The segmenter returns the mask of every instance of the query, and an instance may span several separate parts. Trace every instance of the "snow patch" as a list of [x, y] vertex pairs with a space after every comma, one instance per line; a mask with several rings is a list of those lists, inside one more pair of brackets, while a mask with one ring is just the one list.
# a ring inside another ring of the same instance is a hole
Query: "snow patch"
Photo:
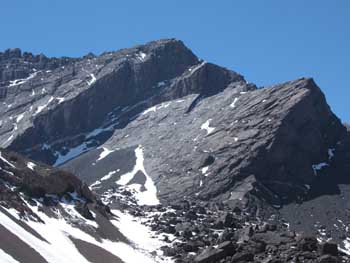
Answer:
[[190, 73], [191, 75], [207, 63], [208, 62], [204, 61], [199, 64], [192, 67], [188, 69], [191, 73]]
[[16, 117], [16, 122], [18, 123], [23, 119], [24, 115], [24, 113], [21, 114]]
[[[143, 147], [140, 145], [135, 149], [136, 163], [132, 171], [125, 174], [121, 176], [119, 180], [115, 183], [128, 187], [136, 191], [135, 197], [139, 205], [156, 205], [160, 203], [157, 197], [157, 189], [153, 181], [146, 171], [144, 165]], [[134, 177], [139, 170], [145, 175], [146, 179], [145, 186], [144, 184], [145, 190], [141, 192], [141, 185], [137, 184], [127, 185]]]
[[334, 148], [330, 148], [329, 150], [328, 148], [328, 159], [331, 160], [334, 158], [334, 154], [335, 150]]
[[32, 170], [34, 171], [34, 169], [36, 165], [37, 164], [35, 164], [31, 162], [27, 162], [27, 167]]
[[156, 112], [157, 108], [158, 107], [154, 106], [152, 107], [151, 107], [143, 112], [142, 115], [144, 115], [148, 113], [154, 111], [152, 112]]
[[209, 167], [210, 166], [206, 166], [202, 168], [201, 167], [201, 171], [204, 176], [205, 176], [209, 175], [207, 174]]
[[339, 248], [339, 250], [340, 250], [344, 253], [350, 256], [350, 238], [346, 238], [343, 242], [344, 246], [344, 248]]
[[104, 181], [110, 179], [112, 175], [114, 175], [118, 170], [119, 172], [119, 168], [117, 171], [112, 171], [110, 172], [106, 175], [101, 178], [101, 181]]
[[91, 80], [87, 81], [88, 85], [90, 86], [96, 82], [96, 80], [97, 80], [95, 75], [91, 73], [90, 74]]
[[93, 148], [94, 147], [90, 147], [85, 143], [83, 143], [73, 148], [69, 149], [69, 151], [63, 155], [60, 153], [58, 153], [57, 159], [54, 165], [52, 166], [57, 166], [62, 164], [76, 157], [89, 150]]
[[155, 106], [151, 107], [143, 112], [142, 115], [144, 115], [150, 112], [155, 112], [160, 109], [169, 107], [171, 103], [162, 103], [161, 105], [157, 106]]
[[128, 238], [131, 243], [140, 251], [146, 254], [150, 252], [155, 251], [155, 262], [174, 262], [170, 258], [166, 258], [162, 257], [163, 253], [160, 248], [165, 245], [167, 245], [165, 242], [153, 237], [153, 234], [149, 227], [143, 225], [140, 219], [136, 218], [129, 214], [123, 213], [118, 210], [112, 210], [113, 214], [117, 215], [118, 220], [113, 220], [111, 221], [120, 231], [124, 236]]
[[[39, 239], [27, 231], [18, 224], [12, 220], [7, 216], [4, 213], [0, 212], [0, 221], [2, 226], [3, 226], [20, 239], [31, 247], [36, 251], [44, 258], [49, 262], [69, 262], [69, 260], [83, 262], [88, 262], [78, 251], [73, 244], [63, 232], [57, 231], [56, 227], [60, 227], [59, 224], [65, 224], [61, 221], [57, 220], [51, 224], [45, 224], [33, 222], [28, 221], [27, 224], [37, 231], [41, 235], [46, 237], [51, 244], [45, 242]], [[42, 216], [46, 217], [45, 215]]]
[[307, 184], [304, 184], [305, 188], [307, 188], [307, 190], [310, 190], [311, 188], [311, 186]]
[[58, 98], [54, 98], [58, 101], [58, 104], [61, 104], [64, 100], [65, 102], [65, 98], [61, 97], [56, 97]]
[[145, 61], [145, 59], [147, 55], [147, 54], [141, 51], [137, 54], [137, 58], [142, 61]]
[[38, 107], [37, 108], [36, 113], [35, 111], [34, 116], [38, 114], [44, 110], [54, 99], [55, 98], [51, 96], [47, 103], [44, 104]]
[[235, 106], [238, 100], [238, 97], [236, 97], [232, 103], [230, 105], [231, 108], [235, 108]]
[[103, 159], [108, 156], [108, 155], [114, 151], [115, 150], [109, 150], [109, 149], [105, 147], [101, 148], [104, 150], [101, 152], [99, 158], [95, 161], [97, 162]]
[[89, 186], [92, 188], [96, 186], [101, 184], [101, 182], [109, 179], [117, 172], [119, 171], [119, 169], [116, 171], [112, 171], [108, 173], [108, 174], [104, 176], [99, 180]]
[[312, 165], [312, 169], [313, 169], [315, 175], [317, 175], [317, 171], [319, 171], [323, 169], [325, 167], [329, 166], [329, 164], [324, 162], [318, 164]]
[[14, 136], [15, 135], [13, 135], [9, 136], [9, 138], [4, 142], [6, 143], [12, 140]]
[[10, 83], [8, 87], [12, 87], [24, 84], [25, 83], [29, 80], [33, 78], [37, 75], [38, 72], [35, 72], [31, 74], [27, 77], [28, 78], [13, 80], [14, 81], [10, 81]]
[[201, 125], [201, 129], [204, 130], [208, 131], [207, 132], [207, 136], [208, 135], [214, 131], [216, 129], [213, 127], [208, 126], [210, 125], [210, 123], [211, 119], [208, 120], [204, 123]]
[[14, 168], [15, 168], [15, 166], [2, 156], [2, 154], [0, 151], [0, 159], [11, 167]]
[[163, 81], [161, 81], [157, 83], [157, 87], [159, 88], [165, 85], [165, 82]]

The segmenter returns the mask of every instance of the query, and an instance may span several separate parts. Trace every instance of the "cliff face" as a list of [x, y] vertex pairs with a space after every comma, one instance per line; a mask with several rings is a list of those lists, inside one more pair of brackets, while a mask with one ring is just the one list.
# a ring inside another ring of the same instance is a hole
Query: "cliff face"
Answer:
[[[307, 193], [310, 185], [317, 177], [319, 163], [328, 162], [328, 151], [333, 148], [344, 133], [344, 128], [336, 117], [331, 112], [325, 101], [324, 96], [311, 79], [301, 79], [276, 86], [262, 89], [251, 89], [249, 85], [241, 82], [231, 83], [228, 88], [208, 97], [200, 94], [186, 96], [179, 100], [168, 101], [145, 111], [125, 127], [117, 130], [102, 147], [112, 152], [109, 157], [96, 163], [92, 161], [92, 152], [68, 163], [63, 166], [72, 169], [88, 182], [93, 183], [99, 173], [101, 178], [106, 171], [104, 163], [116, 156], [121, 155], [123, 151], [131, 152], [140, 145], [143, 149], [146, 169], [158, 187], [158, 195], [166, 200], [180, 199], [184, 196], [206, 200], [212, 199], [230, 202], [240, 200], [254, 188], [258, 195], [277, 205], [293, 200]], [[124, 159], [115, 157], [113, 168], [125, 167]], [[104, 184], [110, 185], [113, 180], [130, 168], [122, 169]], [[96, 160], [102, 150], [97, 149]], [[87, 163], [79, 159], [89, 158]]]
[[[175, 77], [200, 61], [179, 41], [170, 40], [156, 41], [146, 45], [114, 52], [106, 53], [98, 57], [89, 56], [78, 60], [67, 59], [67, 64], [51, 70], [31, 63], [31, 74], [20, 80], [4, 81], [1, 88], [7, 91], [0, 109], [3, 113], [3, 120], [0, 133], [3, 145], [19, 151], [28, 150], [34, 154], [39, 154], [44, 143], [55, 148], [54, 144], [59, 144], [56, 148], [61, 150], [63, 148], [62, 141], [69, 144], [80, 136], [102, 125], [108, 113], [119, 107], [123, 108], [140, 103], [157, 92], [162, 87], [159, 83]], [[15, 64], [19, 69], [26, 59], [21, 57], [17, 60], [8, 60], [2, 61], [4, 69], [10, 64]], [[46, 162], [54, 163], [54, 156], [46, 153]]]

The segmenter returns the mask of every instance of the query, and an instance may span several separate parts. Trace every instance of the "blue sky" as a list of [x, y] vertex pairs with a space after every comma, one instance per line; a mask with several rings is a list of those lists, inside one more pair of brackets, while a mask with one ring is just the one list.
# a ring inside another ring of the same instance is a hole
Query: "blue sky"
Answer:
[[350, 121], [350, 87], [348, 78], [350, 57], [350, 0], [295, 0], [291, 1], [271, 0], [247, 0], [243, 1], [225, 0], [191, 0], [166, 1], [162, 0], [129, 0], [125, 1], [111, 0], [5, 0], [1, 2], [0, 12], [1, 37], [0, 50], [12, 47], [19, 47], [23, 50], [54, 56], [81, 56], [91, 51], [97, 54], [109, 50], [114, 50], [139, 44], [155, 39], [173, 37], [183, 40], [199, 57], [234, 70], [244, 75], [247, 80], [261, 86], [270, 85], [305, 76], [312, 76], [324, 92], [333, 111], [344, 121]]

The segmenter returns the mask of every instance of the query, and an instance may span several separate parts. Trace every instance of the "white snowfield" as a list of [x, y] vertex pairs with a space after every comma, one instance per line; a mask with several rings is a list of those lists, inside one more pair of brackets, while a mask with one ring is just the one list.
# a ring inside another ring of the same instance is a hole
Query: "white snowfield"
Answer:
[[[127, 237], [132, 244], [140, 251], [142, 251], [147, 254], [155, 250], [156, 254], [154, 260], [158, 263], [169, 263], [174, 261], [171, 258], [163, 257], [163, 252], [159, 249], [166, 244], [164, 241], [160, 240], [161, 236], [154, 238], [151, 230], [146, 226], [142, 224], [140, 219], [136, 219], [136, 218], [129, 214], [123, 213], [117, 210], [112, 210], [112, 212], [118, 216], [119, 220], [112, 220], [112, 222], [120, 231], [123, 235]], [[175, 238], [168, 235], [172, 241]]]
[[[32, 206], [27, 203], [34, 213], [38, 215], [44, 223], [28, 220], [24, 220], [19, 217], [16, 210], [3, 208], [18, 220], [21, 220], [33, 229], [48, 241], [48, 243], [38, 238], [18, 224], [4, 213], [0, 211], [0, 224], [12, 233], [38, 253], [48, 262], [53, 263], [89, 262], [79, 251], [69, 237], [85, 241], [105, 250], [119, 258], [126, 263], [133, 263], [137, 262], [148, 263], [160, 263], [173, 262], [168, 258], [164, 258], [160, 249], [161, 246], [165, 245], [163, 241], [152, 237], [152, 233], [149, 228], [143, 225], [130, 215], [122, 213], [114, 209], [113, 213], [117, 215], [119, 219], [112, 220], [113, 225], [117, 227], [131, 242], [131, 245], [121, 242], [117, 242], [106, 239], [99, 241], [85, 232], [67, 222], [62, 215], [59, 214], [59, 219], [49, 217], [44, 213], [39, 211], [38, 206]], [[97, 224], [93, 221], [85, 219], [68, 204], [64, 205], [65, 211], [75, 218], [84, 221], [92, 227], [96, 228]], [[0, 262], [17, 262], [7, 252], [0, 250]], [[150, 255], [154, 250], [157, 255]]]
[[[157, 189], [153, 181], [146, 171], [144, 165], [143, 147], [140, 145], [135, 149], [136, 163], [132, 171], [125, 174], [120, 177], [120, 179], [116, 183], [124, 186], [127, 188], [132, 189], [136, 192], [135, 197], [139, 205], [156, 205], [160, 203], [157, 197]], [[145, 190], [141, 191], [141, 184], [135, 184], [127, 185], [134, 177], [139, 171], [145, 175], [146, 179], [145, 186], [144, 184]]]
[[1, 262], [6, 263], [17, 263], [18, 261], [16, 260], [11, 256], [6, 253], [1, 249], [0, 250], [0, 258]]

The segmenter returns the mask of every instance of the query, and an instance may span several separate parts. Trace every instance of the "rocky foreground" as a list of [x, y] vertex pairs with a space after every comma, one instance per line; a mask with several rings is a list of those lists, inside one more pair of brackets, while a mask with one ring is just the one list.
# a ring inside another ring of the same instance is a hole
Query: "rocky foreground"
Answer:
[[289, 262], [349, 262], [350, 258], [347, 254], [342, 252], [334, 242], [323, 242], [314, 236], [297, 233], [291, 230], [288, 222], [276, 213], [271, 215], [267, 221], [263, 221], [247, 212], [237, 208], [233, 210], [229, 207], [221, 204], [201, 202], [192, 202], [184, 200], [165, 207], [161, 205], [150, 207], [142, 207], [138, 206], [132, 192], [115, 190], [114, 194], [111, 192], [103, 197], [104, 202], [113, 204], [112, 206], [122, 210], [126, 210], [145, 225], [150, 227], [156, 236], [160, 236], [168, 244], [161, 247], [165, 257], [170, 257], [176, 262], [196, 262], [200, 263], [219, 262], [262, 262], [266, 263]]

